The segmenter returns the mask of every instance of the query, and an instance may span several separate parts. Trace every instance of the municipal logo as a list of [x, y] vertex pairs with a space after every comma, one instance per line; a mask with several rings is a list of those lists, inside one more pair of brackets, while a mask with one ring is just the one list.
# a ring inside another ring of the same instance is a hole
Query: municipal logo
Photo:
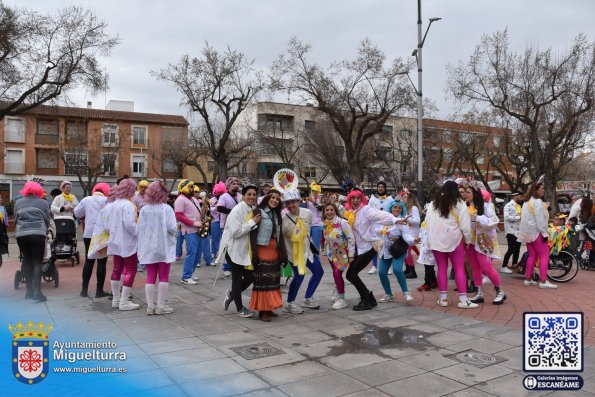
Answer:
[[49, 340], [48, 335], [53, 329], [51, 324], [46, 325], [41, 322], [37, 324], [30, 321], [27, 324], [17, 323], [16, 326], [9, 324], [9, 330], [13, 334], [12, 347], [12, 370], [15, 378], [21, 382], [29, 385], [38, 383], [45, 379], [49, 370]]

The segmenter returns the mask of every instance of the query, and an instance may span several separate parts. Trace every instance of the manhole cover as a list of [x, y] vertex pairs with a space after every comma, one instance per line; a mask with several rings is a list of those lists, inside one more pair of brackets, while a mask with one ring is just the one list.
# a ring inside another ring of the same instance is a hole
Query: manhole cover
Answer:
[[242, 357], [247, 360], [251, 360], [273, 356], [277, 355], [284, 354], [284, 352], [266, 343], [261, 343], [257, 344], [234, 347], [230, 349]]
[[453, 355], [457, 360], [463, 363], [479, 367], [486, 367], [497, 363], [503, 361], [495, 356], [488, 354], [472, 350], [468, 351], [463, 352]]

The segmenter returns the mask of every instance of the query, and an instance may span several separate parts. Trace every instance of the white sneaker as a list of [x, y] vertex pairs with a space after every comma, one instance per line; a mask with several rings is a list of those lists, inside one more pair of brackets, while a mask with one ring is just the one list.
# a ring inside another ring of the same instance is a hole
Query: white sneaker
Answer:
[[462, 309], [467, 309], [478, 308], [479, 306], [479, 305], [468, 300], [467, 301], [458, 303], [458, 307]]
[[386, 303], [392, 301], [394, 301], [394, 297], [391, 295], [385, 295], [379, 299], [378, 300], [379, 303]]
[[368, 274], [373, 274], [377, 273], [377, 271], [376, 267], [372, 267], [370, 271], [369, 270]]
[[437, 302], [438, 305], [442, 307], [448, 307], [448, 299], [446, 298], [440, 298]]
[[192, 279], [194, 281], [198, 281], [199, 279], [199, 277], [197, 276], [193, 276]]
[[550, 281], [546, 279], [546, 281], [542, 283], [541, 281], [539, 284], [539, 288], [544, 289], [557, 289], [558, 287], [558, 286], [554, 284], [549, 282]]
[[147, 306], [146, 313], [148, 315], [154, 315], [155, 313], [155, 306]]
[[484, 275], [482, 280], [482, 284], [485, 285], [489, 285], [487, 284], [491, 285], [492, 283], [488, 277]]
[[140, 308], [140, 304], [136, 304], [127, 300], [122, 301], [122, 299], [119, 305], [119, 310], [122, 311], [127, 311], [136, 310]]
[[191, 285], [195, 285], [198, 283], [191, 278], [189, 279], [183, 279], [181, 280], [181, 284]]
[[404, 292], [404, 295], [406, 302], [410, 302], [414, 300], [413, 296], [412, 296], [411, 292]]
[[158, 315], [169, 314], [174, 312], [174, 309], [166, 305], [162, 305], [164, 306], [159, 306], [155, 308], [155, 314]]
[[301, 305], [302, 307], [312, 309], [318, 309], [320, 306], [314, 299], [310, 298], [308, 299], [304, 299], [304, 300]]
[[117, 309], [119, 308], [119, 301], [120, 299], [113, 298], [112, 301], [112, 308]]
[[295, 314], [301, 314], [303, 313], [303, 309], [293, 302], [289, 303], [289, 301], [284, 308], [284, 311], [288, 313]]
[[229, 277], [231, 276], [231, 272], [226, 270], [225, 272], [224, 270], [224, 277]]
[[332, 302], [336, 302], [338, 299], [337, 293], [338, 294], [336, 287], [333, 291], [333, 292], [331, 296], [331, 300]]
[[389, 269], [387, 274], [390, 275], [394, 274], [393, 273], [392, 267], [391, 269]]
[[511, 269], [508, 267], [502, 267], [500, 270], [501, 273], [510, 274], [512, 274], [513, 273]]
[[537, 284], [537, 282], [532, 280], [524, 280], [524, 286], [533, 286]]
[[348, 305], [345, 299], [337, 299], [333, 305], [332, 304], [332, 309], [337, 310], [339, 310], [347, 307]]

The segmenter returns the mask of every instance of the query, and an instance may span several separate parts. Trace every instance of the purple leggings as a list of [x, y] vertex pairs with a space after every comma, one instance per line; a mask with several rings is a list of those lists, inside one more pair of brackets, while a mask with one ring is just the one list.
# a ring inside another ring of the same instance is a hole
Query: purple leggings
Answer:
[[159, 275], [159, 282], [168, 282], [171, 263], [160, 262], [158, 263], [146, 264], [147, 275], [146, 278], [146, 284], [156, 284], [157, 274]]
[[344, 294], [345, 292], [345, 285], [342, 274], [343, 274], [343, 271], [338, 269], [329, 259], [329, 262], [333, 272], [333, 276], [337, 290], [338, 294]]
[[549, 262], [549, 246], [547, 242], [543, 240], [542, 235], [539, 235], [535, 241], [526, 244], [528, 253], [528, 256], [526, 264], [526, 279], [531, 281], [533, 272], [537, 259], [539, 259], [539, 266], [540, 282], [545, 282], [546, 281]]
[[437, 281], [439, 292], [447, 292], [448, 276], [447, 277], [448, 263], [449, 258], [451, 262], [455, 273], [455, 281], [459, 294], [459, 295], [466, 294], [467, 287], [464, 260], [465, 249], [462, 240], [455, 250], [451, 252], [443, 252], [432, 250], [432, 252], [435, 258], [438, 270], [437, 275]]
[[407, 255], [405, 259], [405, 262], [407, 266], [414, 266], [414, 262], [412, 254], [411, 255], [412, 250], [412, 246], [409, 246], [407, 249]]
[[113, 258], [114, 265], [111, 277], [111, 280], [118, 281], [120, 280], [123, 270], [126, 269], [126, 276], [123, 282], [123, 286], [130, 287], [131, 289], [137, 270], [137, 266], [138, 262], [136, 253], [128, 257], [124, 258], [120, 256], [114, 255]]
[[474, 285], [478, 287], [482, 286], [483, 274], [486, 275], [495, 287], [501, 287], [501, 280], [498, 274], [494, 268], [491, 259], [486, 255], [476, 251], [474, 245], [468, 245], [470, 246], [466, 249], [467, 257], [471, 265], [473, 276]]

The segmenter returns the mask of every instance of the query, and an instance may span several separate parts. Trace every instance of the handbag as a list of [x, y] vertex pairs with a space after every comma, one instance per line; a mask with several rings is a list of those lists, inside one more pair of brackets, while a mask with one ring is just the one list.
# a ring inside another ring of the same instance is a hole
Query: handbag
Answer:
[[405, 255], [408, 249], [408, 245], [402, 237], [400, 237], [392, 243], [389, 248], [389, 252], [393, 258], [399, 258], [404, 255]]

